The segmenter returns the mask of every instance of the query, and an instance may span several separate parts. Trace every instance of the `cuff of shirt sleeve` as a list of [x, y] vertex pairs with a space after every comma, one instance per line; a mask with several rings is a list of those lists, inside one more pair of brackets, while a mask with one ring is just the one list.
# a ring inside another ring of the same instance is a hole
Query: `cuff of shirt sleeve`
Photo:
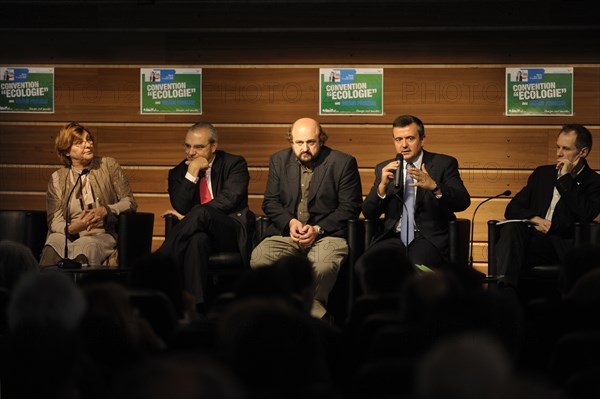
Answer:
[[199, 180], [199, 177], [195, 177], [191, 174], [188, 171], [185, 176], [185, 178], [195, 184], [197, 184]]

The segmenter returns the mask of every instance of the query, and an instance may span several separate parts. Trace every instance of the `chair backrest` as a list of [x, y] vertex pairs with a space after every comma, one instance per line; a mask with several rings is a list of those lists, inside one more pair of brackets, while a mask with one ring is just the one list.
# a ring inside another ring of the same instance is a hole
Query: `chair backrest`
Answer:
[[600, 223], [593, 221], [592, 222], [582, 223], [575, 223], [575, 241], [576, 245], [584, 243], [589, 243], [593, 244], [600, 245]]
[[469, 265], [470, 234], [471, 222], [469, 219], [458, 218], [449, 222], [449, 259], [452, 264], [460, 267]]
[[14, 241], [22, 244], [30, 248], [35, 257], [38, 261], [47, 235], [47, 217], [45, 211], [19, 210], [0, 210], [0, 239], [4, 239]]
[[136, 260], [151, 253], [154, 219], [154, 213], [138, 212], [132, 213], [123, 213], [119, 215], [118, 230], [118, 241], [117, 245], [118, 255], [118, 268], [130, 268]]

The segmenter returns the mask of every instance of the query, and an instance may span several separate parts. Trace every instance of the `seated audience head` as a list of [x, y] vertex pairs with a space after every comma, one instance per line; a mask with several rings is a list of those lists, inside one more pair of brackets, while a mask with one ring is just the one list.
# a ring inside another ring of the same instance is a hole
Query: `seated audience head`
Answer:
[[414, 321], [427, 319], [440, 303], [459, 297], [463, 294], [462, 286], [454, 274], [446, 272], [442, 270], [437, 270], [432, 272], [423, 272], [415, 273], [410, 276], [402, 293], [401, 302], [401, 310], [405, 319]]
[[578, 304], [595, 306], [600, 305], [600, 268], [596, 268], [588, 272], [581, 277], [574, 283], [572, 288], [564, 298]]
[[112, 372], [116, 369], [140, 360], [143, 354], [161, 349], [164, 345], [147, 324], [135, 314], [133, 307], [131, 306], [127, 290], [120, 284], [112, 282], [97, 283], [83, 287], [83, 292], [86, 298], [87, 308], [81, 323], [80, 331], [90, 353], [96, 362]]
[[415, 267], [410, 261], [403, 250], [399, 248], [381, 248], [368, 251], [364, 254], [361, 260], [364, 264], [360, 281], [363, 293], [368, 294], [397, 294], [401, 292], [402, 287], [409, 276], [415, 273]]
[[239, 382], [227, 367], [215, 359], [194, 354], [169, 354], [164, 356], [151, 358], [130, 368], [117, 377], [116, 387], [114, 391], [117, 399], [130, 399], [134, 398], [157, 399], [245, 399], [246, 396]]
[[290, 279], [292, 290], [292, 295], [296, 296], [301, 302], [304, 308], [309, 313], [313, 303], [314, 289], [314, 283], [315, 277], [312, 263], [306, 256], [292, 255], [288, 255], [280, 258], [273, 263], [272, 267], [280, 268], [286, 272]]
[[249, 270], [238, 278], [234, 285], [234, 291], [236, 299], [253, 298], [283, 298], [287, 300], [292, 299], [292, 283], [289, 274], [283, 268], [267, 266]]
[[184, 317], [184, 289], [180, 270], [173, 258], [158, 252], [145, 256], [136, 261], [132, 268], [129, 279], [130, 287], [136, 289], [144, 289], [155, 290], [163, 292], [171, 301], [179, 318]]
[[37, 273], [30, 273], [22, 277], [15, 287], [8, 308], [8, 321], [10, 330], [14, 332], [20, 329], [34, 328], [45, 329], [56, 329], [62, 331], [73, 331], [77, 329], [85, 312], [86, 304], [84, 295], [71, 279], [62, 272], [48, 271]]
[[6, 375], [2, 375], [2, 397], [27, 398], [64, 398], [103, 397], [104, 381], [97, 371], [96, 365], [90, 360], [85, 347], [80, 340], [79, 329], [86, 307], [85, 297], [71, 278], [58, 270], [24, 274], [14, 288], [8, 308], [8, 321], [9, 325], [7, 350], [2, 353], [1, 360], [2, 368]]
[[418, 397], [424, 399], [442, 399], [446, 398], [461, 399], [479, 399], [488, 397], [510, 380], [512, 367], [508, 355], [494, 339], [484, 334], [465, 334], [450, 337], [437, 343], [430, 351], [423, 356], [417, 367], [415, 382], [415, 390]]
[[568, 295], [578, 280], [590, 271], [600, 268], [600, 246], [593, 244], [584, 244], [570, 249], [564, 259], [560, 266], [558, 282], [559, 282], [559, 288], [563, 297]]
[[327, 385], [330, 379], [324, 356], [325, 351], [321, 344], [313, 324], [309, 318], [299, 312], [287, 301], [275, 298], [247, 298], [233, 304], [221, 319], [217, 331], [219, 345], [227, 361], [249, 391], [250, 397], [312, 398], [311, 390], [318, 386]]
[[2, 240], [0, 243], [0, 287], [7, 289], [10, 292], [21, 277], [26, 273], [38, 271], [39, 267], [38, 263], [30, 249], [22, 244], [8, 240]]

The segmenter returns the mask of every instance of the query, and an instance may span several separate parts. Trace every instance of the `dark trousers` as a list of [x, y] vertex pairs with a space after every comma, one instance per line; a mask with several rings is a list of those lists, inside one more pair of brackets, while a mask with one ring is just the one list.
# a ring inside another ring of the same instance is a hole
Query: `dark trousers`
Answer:
[[198, 303], [204, 302], [206, 289], [208, 270], [208, 262], [210, 254], [216, 252], [239, 252], [237, 237], [238, 229], [242, 227], [233, 219], [221, 211], [209, 206], [197, 205], [184, 218], [176, 224], [158, 251], [175, 259], [179, 266], [182, 274], [184, 288], [195, 296]]
[[574, 246], [572, 239], [566, 239], [537, 231], [534, 227], [530, 227], [522, 223], [509, 223], [501, 227], [500, 236], [496, 245], [496, 254], [497, 274], [500, 276], [498, 281], [503, 284], [517, 287], [521, 270], [539, 265], [559, 263], [563, 261], [568, 250]]

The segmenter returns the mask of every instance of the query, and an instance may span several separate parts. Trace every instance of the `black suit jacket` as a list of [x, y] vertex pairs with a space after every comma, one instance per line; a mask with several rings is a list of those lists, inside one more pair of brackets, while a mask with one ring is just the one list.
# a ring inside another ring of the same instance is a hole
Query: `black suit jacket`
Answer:
[[[244, 259], [248, 259], [251, 243], [250, 237], [254, 230], [255, 216], [248, 208], [248, 186], [250, 178], [246, 161], [243, 157], [217, 150], [211, 170], [211, 183], [213, 195], [213, 200], [202, 206], [208, 206], [218, 209], [238, 222], [240, 226], [238, 233], [238, 246]], [[198, 184], [193, 183], [185, 178], [187, 167], [185, 160], [169, 171], [168, 182], [168, 189], [171, 204], [176, 211], [185, 215], [195, 206], [199, 206], [200, 200]]]
[[554, 187], [556, 186], [561, 196], [555, 207], [548, 234], [552, 234], [565, 238], [573, 238], [574, 230], [573, 226], [575, 222], [590, 222], [600, 213], [600, 176], [590, 168], [585, 159], [583, 159], [584, 165], [580, 173], [574, 178], [569, 173], [557, 179], [556, 165], [547, 165], [536, 168], [529, 178], [527, 184], [508, 204], [505, 213], [506, 219], [529, 219], [535, 216], [545, 218], [552, 199]]
[[[460, 177], [457, 160], [450, 156], [423, 151], [423, 162], [429, 174], [436, 182], [441, 189], [443, 194], [441, 199], [435, 198], [434, 192], [418, 188], [415, 201], [415, 221], [419, 234], [431, 242], [443, 255], [447, 257], [448, 245], [448, 221], [456, 219], [454, 212], [464, 211], [470, 204], [470, 196]], [[396, 226], [403, 212], [403, 195], [404, 191], [403, 182], [399, 188], [395, 188], [393, 182], [388, 185], [385, 199], [381, 199], [376, 191], [381, 179], [383, 167], [395, 159], [390, 159], [377, 165], [375, 169], [376, 177], [373, 186], [363, 204], [363, 213], [366, 219], [379, 219], [381, 215], [385, 213], [384, 231], [374, 239], [375, 242], [394, 235]]]
[[[323, 228], [328, 236], [347, 237], [347, 220], [358, 217], [362, 200], [361, 184], [356, 159], [350, 155], [322, 145], [317, 159], [314, 164], [314, 173], [309, 189], [308, 208], [310, 217], [307, 223], [311, 225], [318, 225]], [[300, 182], [300, 165], [291, 148], [277, 152], [270, 157], [268, 180], [263, 203], [263, 210], [273, 223], [265, 232], [265, 236], [280, 235], [289, 235], [289, 228], [288, 224], [291, 219], [296, 218], [297, 206], [301, 197]]]

